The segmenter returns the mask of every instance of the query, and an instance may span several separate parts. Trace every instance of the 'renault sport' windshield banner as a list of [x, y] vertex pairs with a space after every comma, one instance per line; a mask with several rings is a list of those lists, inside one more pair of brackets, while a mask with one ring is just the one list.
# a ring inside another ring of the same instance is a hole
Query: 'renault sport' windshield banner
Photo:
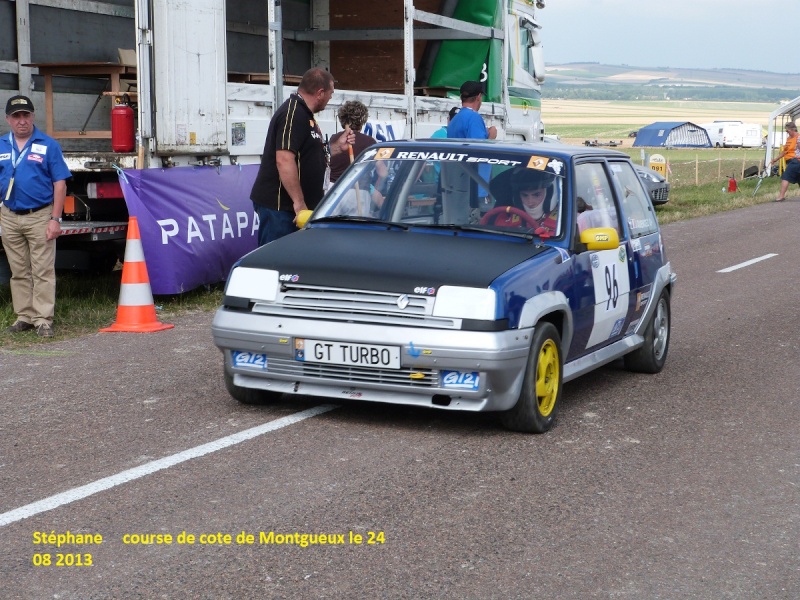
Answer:
[[234, 262], [257, 247], [258, 220], [249, 197], [259, 165], [213, 167], [177, 167], [166, 169], [126, 170], [119, 177], [130, 216], [137, 217], [151, 287], [154, 294], [173, 294], [185, 292], [205, 284], [217, 283], [226, 279]]

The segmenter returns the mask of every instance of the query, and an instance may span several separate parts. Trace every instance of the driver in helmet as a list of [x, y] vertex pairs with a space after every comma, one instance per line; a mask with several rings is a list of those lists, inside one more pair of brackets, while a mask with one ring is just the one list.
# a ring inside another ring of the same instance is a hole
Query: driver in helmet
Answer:
[[555, 176], [547, 172], [524, 168], [513, 174], [511, 182], [512, 190], [512, 206], [524, 211], [537, 225], [534, 229], [536, 234], [544, 237], [548, 237], [556, 234], [559, 214], [558, 199], [554, 200]]

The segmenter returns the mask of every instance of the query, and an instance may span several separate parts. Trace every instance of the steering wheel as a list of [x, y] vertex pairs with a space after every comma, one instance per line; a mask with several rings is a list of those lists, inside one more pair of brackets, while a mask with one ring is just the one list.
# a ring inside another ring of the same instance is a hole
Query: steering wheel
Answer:
[[[489, 225], [494, 217], [494, 225], [509, 227], [513, 226], [522, 228], [522, 224], [512, 223], [509, 215], [515, 215], [521, 218], [530, 229], [535, 229], [539, 228], [539, 223], [525, 211], [512, 206], [497, 206], [488, 211], [480, 220], [480, 225]], [[499, 217], [504, 215], [507, 217], [504, 223]]]

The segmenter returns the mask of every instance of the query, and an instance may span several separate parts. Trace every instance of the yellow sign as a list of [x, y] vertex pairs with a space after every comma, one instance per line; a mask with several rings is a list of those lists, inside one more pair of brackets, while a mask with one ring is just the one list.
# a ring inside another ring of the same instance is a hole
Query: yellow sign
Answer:
[[666, 159], [662, 155], [658, 154], [653, 154], [650, 158], [648, 166], [651, 169], [659, 173], [666, 178], [667, 173], [666, 166]]

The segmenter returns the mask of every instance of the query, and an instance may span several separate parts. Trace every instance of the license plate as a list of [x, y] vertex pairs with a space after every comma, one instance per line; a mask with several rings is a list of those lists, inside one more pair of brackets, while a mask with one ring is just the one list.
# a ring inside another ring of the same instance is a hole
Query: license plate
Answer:
[[266, 370], [268, 362], [266, 354], [256, 353], [241, 351], [232, 351], [232, 362], [234, 367], [241, 368], [251, 368], [263, 370]]
[[297, 338], [295, 342], [295, 357], [298, 361], [349, 366], [394, 369], [400, 369], [400, 347], [340, 342]]

